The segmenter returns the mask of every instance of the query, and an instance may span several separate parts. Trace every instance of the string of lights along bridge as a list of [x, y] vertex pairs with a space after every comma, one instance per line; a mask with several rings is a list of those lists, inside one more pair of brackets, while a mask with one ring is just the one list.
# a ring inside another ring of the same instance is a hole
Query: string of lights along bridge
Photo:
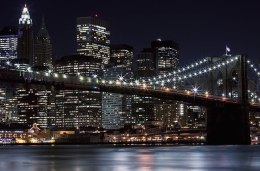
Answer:
[[[207, 98], [220, 99], [224, 101], [237, 102], [236, 96], [231, 96], [230, 93], [222, 93], [217, 95], [212, 93], [206, 89], [200, 89], [204, 86], [197, 85], [193, 86], [189, 89], [185, 86], [181, 86], [183, 82], [191, 79], [195, 79], [208, 74], [212, 72], [217, 72], [222, 69], [234, 63], [238, 62], [239, 56], [225, 56], [227, 57], [212, 61], [209, 57], [195, 62], [189, 65], [182, 67], [167, 74], [161, 75], [148, 79], [125, 79], [122, 75], [118, 77], [118, 79], [113, 80], [99, 77], [98, 75], [94, 75], [91, 77], [86, 77], [78, 73], [78, 74], [73, 76], [71, 75], [61, 74], [55, 73], [49, 70], [45, 72], [33, 71], [31, 67], [27, 67], [26, 69], [21, 69], [20, 64], [14, 64], [8, 60], [4, 67], [6, 71], [19, 72], [19, 76], [24, 78], [25, 80], [30, 81], [38, 80], [45, 81], [50, 81], [60, 83], [64, 82], [74, 84], [80, 84], [84, 83], [95, 87], [100, 85], [114, 87], [126, 87], [141, 89], [148, 91], [153, 90], [164, 92], [169, 92], [174, 91], [174, 92], [189, 96], [199, 96]], [[255, 91], [249, 90], [248, 91], [249, 102], [254, 105], [260, 104], [260, 98]], [[255, 64], [249, 60], [246, 61], [248, 67], [252, 70], [255, 75], [260, 76], [260, 73]], [[235, 75], [231, 78], [235, 81], [237, 80]]]

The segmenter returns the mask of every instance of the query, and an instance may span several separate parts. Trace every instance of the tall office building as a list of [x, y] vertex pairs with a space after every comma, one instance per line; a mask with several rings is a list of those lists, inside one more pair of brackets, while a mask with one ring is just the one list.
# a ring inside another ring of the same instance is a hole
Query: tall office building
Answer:
[[[178, 64], [179, 56], [179, 50], [178, 46], [175, 42], [171, 41], [163, 41], [159, 38], [158, 40], [151, 42], [151, 48], [146, 48], [141, 52], [137, 54], [136, 63], [136, 68], [135, 75], [136, 79], [152, 79], [153, 76], [165, 74], [176, 69]], [[170, 115], [175, 107], [175, 105], [172, 105], [172, 101], [168, 106], [166, 101], [164, 101], [150, 97], [133, 96], [133, 100], [132, 107], [133, 115], [137, 123], [141, 123], [147, 120], [162, 119], [165, 121], [164, 125], [170, 125], [174, 118], [175, 117]], [[167, 113], [168, 116], [163, 118], [160, 116], [166, 115], [162, 113]]]
[[33, 54], [33, 33], [32, 24], [32, 20], [30, 17], [30, 15], [27, 7], [25, 3], [24, 9], [23, 7], [21, 18], [19, 20], [18, 40], [18, 58], [21, 59], [22, 59], [23, 63], [32, 64]]
[[0, 60], [2, 61], [11, 60], [17, 58], [17, 49], [18, 39], [17, 30], [13, 27], [6, 27], [2, 29], [0, 33]]
[[[124, 95], [115, 93], [111, 93], [103, 92], [102, 95], [102, 127], [106, 129], [118, 129], [123, 128], [125, 123], [127, 123], [128, 120], [129, 122], [131, 111], [131, 96]], [[110, 68], [106, 69], [103, 76], [107, 79], [115, 80], [119, 80], [119, 77], [123, 76], [121, 75], [127, 73], [126, 68], [126, 67], [113, 67], [115, 68]], [[125, 79], [127, 79], [126, 76]]]
[[[135, 95], [133, 95], [132, 104], [132, 115], [134, 119], [134, 123], [143, 123], [148, 120], [153, 120], [155, 119], [154, 110], [154, 98], [150, 97], [146, 97]], [[156, 75], [156, 61], [152, 49], [146, 47], [143, 51], [138, 53], [136, 59], [136, 69], [134, 73], [135, 78], [138, 79], [148, 79]]]
[[36, 37], [35, 36], [34, 47], [34, 48], [33, 67], [45, 67], [48, 71], [48, 69], [52, 70], [53, 66], [52, 51], [52, 46], [50, 37], [45, 24], [44, 18], [42, 18], [42, 25]]
[[151, 48], [153, 51], [156, 61], [156, 69], [157, 75], [160, 75], [167, 74], [172, 71], [177, 69], [177, 68], [179, 61], [179, 49], [178, 44], [173, 41], [169, 41], [169, 40], [164, 41], [160, 39], [156, 39], [158, 40], [152, 42], [151, 44]]
[[[90, 126], [97, 127], [101, 126], [101, 93], [94, 91], [72, 90], [56, 90], [56, 120], [55, 122], [57, 127], [64, 128], [69, 128], [81, 126]], [[55, 72], [61, 74], [76, 75], [93, 78], [93, 75], [98, 74], [101, 68], [101, 63], [102, 63], [101, 59], [94, 58], [93, 56], [75, 55], [67, 56], [63, 57], [59, 60], [56, 61], [55, 66]]]
[[[77, 53], [80, 55], [84, 55], [85, 58], [90, 58], [94, 65], [99, 65], [94, 63], [99, 61], [100, 66], [99, 70], [96, 70], [96, 73], [91, 74], [97, 74], [97, 72], [101, 72], [109, 62], [110, 54], [110, 32], [109, 23], [96, 17], [78, 17], [77, 20]], [[102, 93], [93, 91], [85, 92], [85, 94], [88, 98], [88, 105], [86, 106], [88, 111], [88, 115], [93, 116], [93, 119], [88, 120], [87, 122], [90, 121], [88, 124], [92, 124], [94, 126], [101, 126], [101, 117]], [[91, 70], [92, 66], [87, 69]], [[93, 123], [89, 123], [94, 119]], [[96, 59], [97, 60], [93, 60], [93, 58]]]
[[[123, 128], [126, 123], [131, 123], [132, 118], [131, 113], [131, 96], [127, 95], [123, 95], [114, 93], [110, 93], [102, 92], [102, 127], [106, 129], [118, 129]], [[111, 45], [110, 59], [108, 68], [104, 70], [103, 77], [108, 80], [117, 80], [122, 81], [131, 79], [133, 76], [132, 66], [133, 54], [133, 48], [130, 46], [122, 44], [116, 45]]]
[[94, 58], [101, 59], [102, 61], [102, 65], [101, 67], [102, 69], [108, 64], [110, 55], [110, 33], [109, 26], [108, 22], [100, 19], [96, 17], [79, 17], [81, 18], [77, 18], [77, 53], [81, 55], [89, 56], [93, 56]]

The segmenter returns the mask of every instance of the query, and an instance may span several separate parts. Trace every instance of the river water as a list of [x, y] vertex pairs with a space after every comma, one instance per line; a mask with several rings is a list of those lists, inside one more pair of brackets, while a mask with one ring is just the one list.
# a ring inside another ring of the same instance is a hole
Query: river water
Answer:
[[246, 146], [137, 146], [125, 146], [93, 145], [61, 145], [23, 146], [18, 145], [16, 146], [0, 146], [0, 171], [173, 171], [183, 171], [187, 170], [196, 171], [251, 171], [260, 171], [260, 146], [256, 145]]

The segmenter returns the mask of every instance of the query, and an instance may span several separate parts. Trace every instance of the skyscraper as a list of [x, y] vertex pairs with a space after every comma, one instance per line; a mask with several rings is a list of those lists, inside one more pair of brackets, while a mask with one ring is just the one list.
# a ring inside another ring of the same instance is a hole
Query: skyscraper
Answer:
[[40, 29], [36, 37], [35, 36], [34, 47], [34, 48], [33, 67], [45, 67], [48, 71], [48, 69], [52, 70], [53, 66], [52, 51], [52, 46], [50, 37], [45, 24], [44, 18], [42, 18], [42, 24]]
[[96, 17], [79, 17], [81, 18], [77, 18], [77, 53], [81, 55], [89, 56], [93, 56], [93, 57], [98, 59], [102, 59], [102, 65], [101, 67], [102, 69], [108, 64], [110, 55], [110, 33], [109, 26], [108, 22], [100, 19]]
[[[131, 108], [131, 95], [123, 95], [114, 93], [110, 93], [102, 92], [102, 126], [106, 129], [116, 129], [123, 128], [125, 123], [132, 123]], [[111, 45], [111, 51], [110, 55], [109, 68], [105, 69], [103, 76], [105, 79], [118, 80], [122, 81], [127, 80], [133, 77], [132, 65], [133, 55], [133, 48], [130, 46], [122, 44], [116, 45]]]
[[156, 39], [158, 40], [152, 42], [151, 45], [151, 47], [155, 56], [156, 62], [156, 66], [157, 74], [160, 75], [166, 74], [174, 70], [176, 70], [177, 67], [179, 62], [179, 49], [178, 44], [173, 41], [167, 40], [165, 41], [160, 39]]
[[17, 49], [18, 39], [17, 30], [13, 27], [4, 27], [0, 33], [0, 60], [11, 60], [17, 58]]
[[[56, 90], [56, 118], [55, 125], [58, 127], [68, 128], [80, 126], [91, 126], [96, 127], [101, 126], [101, 93], [94, 91], [72, 90]], [[91, 77], [99, 72], [101, 67], [101, 60], [90, 56], [78, 55], [74, 55], [68, 56], [63, 57], [59, 60], [56, 61], [55, 66], [55, 72], [60, 74], [77, 75], [87, 77]]]
[[[110, 32], [109, 23], [96, 17], [81, 17], [77, 19], [77, 53], [80, 55], [84, 55], [85, 58], [91, 58], [92, 65], [86, 69], [92, 70], [96, 66], [95, 62], [99, 62], [100, 66], [99, 70], [91, 74], [96, 74], [102, 71], [109, 62], [110, 54]], [[84, 93], [86, 97], [89, 97], [87, 108], [89, 115], [94, 117], [95, 121], [91, 123], [95, 123], [100, 122], [96, 126], [101, 126], [101, 117], [102, 93], [93, 91], [89, 91]], [[92, 58], [97, 59], [93, 60]], [[88, 75], [91, 76], [93, 75]]]
[[[140, 51], [137, 55], [136, 62], [136, 69], [134, 73], [135, 78], [138, 79], [148, 79], [156, 75], [156, 63], [155, 56], [151, 48], [145, 48], [141, 53]], [[153, 120], [155, 119], [154, 110], [154, 98], [150, 97], [146, 97], [135, 95], [133, 95], [132, 104], [132, 114], [135, 123], [143, 123], [148, 120]]]
[[30, 15], [27, 7], [25, 3], [24, 9], [23, 7], [21, 18], [19, 20], [18, 40], [18, 58], [21, 59], [22, 59], [22, 61], [28, 64], [32, 64], [33, 54], [33, 33], [32, 24], [32, 20], [30, 17]]
[[[150, 79], [157, 75], [162, 75], [177, 69], [179, 58], [179, 48], [177, 44], [173, 41], [168, 40], [164, 41], [160, 39], [151, 42], [151, 47], [143, 49], [143, 51], [137, 54], [136, 62], [136, 66], [135, 77], [138, 79]], [[169, 106], [165, 104], [168, 102], [157, 99], [150, 97], [144, 97], [133, 95], [132, 111], [134, 116], [137, 123], [146, 121], [147, 120], [160, 119], [163, 114], [159, 112], [166, 112], [170, 115], [175, 107], [171, 104], [177, 102], [170, 102]], [[162, 120], [171, 122], [173, 117], [169, 115], [168, 118]], [[172, 124], [166, 123], [164, 125], [170, 125]]]

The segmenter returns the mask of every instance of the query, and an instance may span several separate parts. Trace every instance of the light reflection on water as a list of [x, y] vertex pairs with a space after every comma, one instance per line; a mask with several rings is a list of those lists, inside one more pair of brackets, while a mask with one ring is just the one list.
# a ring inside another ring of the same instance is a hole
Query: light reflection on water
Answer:
[[226, 171], [241, 170], [249, 171], [251, 170], [260, 171], [260, 146], [166, 146], [162, 147], [158, 146], [154, 147], [117, 147], [97, 145], [63, 145], [49, 146], [0, 146], [0, 171], [89, 171], [136, 171], [149, 171], [158, 170], [168, 171], [172, 170], [177, 171], [189, 170], [196, 171], [217, 170]]

